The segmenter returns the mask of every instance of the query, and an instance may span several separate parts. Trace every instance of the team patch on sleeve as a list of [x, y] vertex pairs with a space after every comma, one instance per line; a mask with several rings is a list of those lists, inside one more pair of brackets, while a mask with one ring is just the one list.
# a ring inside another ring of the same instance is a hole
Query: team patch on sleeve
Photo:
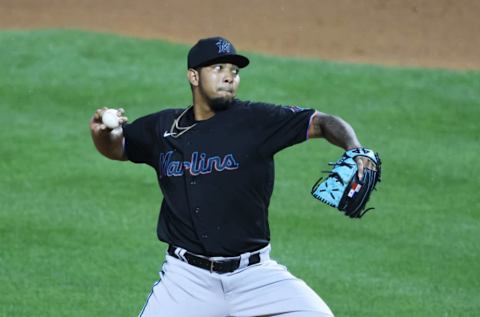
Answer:
[[289, 110], [295, 113], [298, 112], [300, 112], [306, 109], [303, 108], [298, 106], [284, 106], [284, 108]]

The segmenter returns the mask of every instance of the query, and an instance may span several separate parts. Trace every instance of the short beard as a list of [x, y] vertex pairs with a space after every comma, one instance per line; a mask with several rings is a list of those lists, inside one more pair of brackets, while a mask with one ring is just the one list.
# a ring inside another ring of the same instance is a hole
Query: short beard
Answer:
[[217, 97], [219, 98], [214, 98], [209, 100], [209, 105], [211, 109], [215, 112], [218, 112], [226, 110], [234, 103], [235, 99], [236, 98], [231, 98]]

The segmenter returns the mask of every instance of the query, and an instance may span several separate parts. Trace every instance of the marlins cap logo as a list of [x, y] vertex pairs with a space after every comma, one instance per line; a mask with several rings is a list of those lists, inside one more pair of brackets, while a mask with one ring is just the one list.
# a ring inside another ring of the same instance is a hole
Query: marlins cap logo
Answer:
[[217, 42], [216, 41], [216, 45], [218, 48], [218, 53], [231, 53], [231, 43], [228, 42], [228, 41], [221, 39]]

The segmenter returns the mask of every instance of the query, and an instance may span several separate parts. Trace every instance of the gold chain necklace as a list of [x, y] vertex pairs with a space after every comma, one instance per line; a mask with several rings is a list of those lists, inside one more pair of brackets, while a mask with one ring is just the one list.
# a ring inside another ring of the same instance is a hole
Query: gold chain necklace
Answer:
[[[198, 123], [195, 123], [189, 126], [184, 127], [180, 126], [179, 122], [180, 122], [181, 119], [188, 111], [189, 110], [193, 108], [193, 105], [192, 105], [182, 112], [173, 122], [170, 130], [170, 134], [173, 138], [177, 138], [179, 137], [195, 126]], [[175, 131], [179, 131], [180, 132], [175, 132]]]

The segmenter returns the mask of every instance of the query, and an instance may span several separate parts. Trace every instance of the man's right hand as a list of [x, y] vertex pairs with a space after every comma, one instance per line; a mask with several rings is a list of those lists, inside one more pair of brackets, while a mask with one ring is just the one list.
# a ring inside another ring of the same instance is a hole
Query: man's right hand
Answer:
[[[109, 129], [102, 121], [102, 115], [108, 108], [104, 106], [103, 108], [97, 109], [90, 121], [90, 129], [93, 142], [98, 151], [103, 155], [113, 160], [127, 160], [127, 159], [124, 153], [123, 144], [123, 132], [121, 128]], [[120, 108], [116, 109], [119, 120], [120, 126], [128, 121], [128, 118], [124, 116], [125, 110]]]
[[[103, 124], [102, 119], [103, 113], [109, 108], [105, 107], [102, 107], [104, 108], [97, 109], [90, 121], [90, 128], [93, 134], [93, 132], [107, 131], [108, 132], [112, 130]], [[117, 111], [117, 115], [119, 119], [119, 124], [121, 125], [127, 122], [128, 118], [124, 116], [125, 111], [123, 108], [114, 109]]]

